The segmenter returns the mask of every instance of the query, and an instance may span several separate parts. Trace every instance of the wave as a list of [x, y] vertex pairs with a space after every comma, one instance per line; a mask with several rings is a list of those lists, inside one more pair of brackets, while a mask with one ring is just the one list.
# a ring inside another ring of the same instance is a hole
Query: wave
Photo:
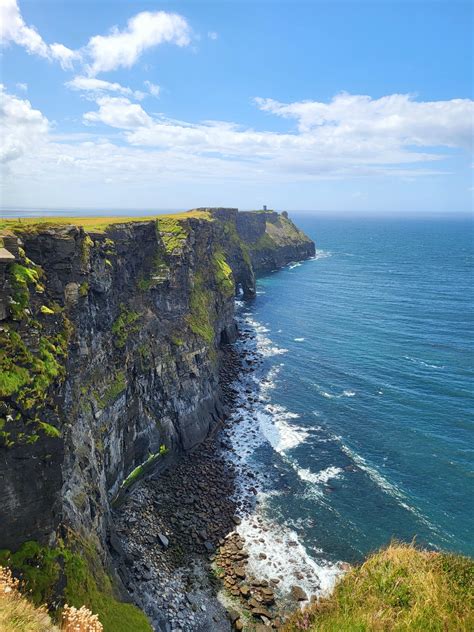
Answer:
[[433, 532], [438, 533], [438, 529], [416, 508], [409, 504], [406, 494], [396, 485], [390, 482], [373, 466], [368, 464], [366, 460], [342, 442], [341, 437], [334, 437], [339, 441], [342, 451], [362, 470], [384, 491], [398, 502], [406, 510], [413, 514]]
[[257, 413], [257, 419], [261, 430], [265, 437], [276, 451], [281, 454], [294, 448], [305, 441], [309, 436], [307, 431], [297, 426], [288, 424], [287, 420], [296, 418], [299, 416], [287, 411], [281, 410], [280, 412], [272, 411], [270, 415], [260, 412]]
[[267, 357], [284, 354], [288, 352], [288, 349], [275, 346], [272, 340], [266, 335], [270, 330], [250, 317], [247, 317], [244, 322], [254, 330], [256, 334], [256, 349], [263, 357]]
[[321, 396], [327, 399], [338, 399], [342, 397], [353, 397], [357, 395], [356, 391], [348, 389], [341, 391], [343, 392], [338, 394], [336, 393], [331, 393], [322, 389], [317, 384], [315, 385], [318, 391]]
[[305, 338], [303, 337], [298, 337], [293, 339], [295, 340], [293, 341], [297, 342], [301, 342], [305, 341]]
[[291, 269], [298, 267], [299, 267], [303, 264], [300, 262], [296, 262], [288, 265], [288, 268]]
[[297, 470], [298, 475], [303, 481], [315, 484], [327, 483], [330, 479], [340, 478], [340, 475], [344, 473], [343, 469], [335, 466], [330, 466], [322, 470], [317, 473], [313, 473], [308, 469], [301, 468]]
[[[277, 515], [273, 515], [270, 506], [271, 498], [281, 494], [276, 483], [281, 475], [281, 469], [263, 466], [256, 451], [266, 446], [281, 455], [284, 462], [292, 463], [287, 453], [306, 440], [314, 429], [305, 429], [298, 425], [299, 415], [272, 401], [271, 397], [283, 363], [274, 363], [268, 371], [262, 368], [251, 374], [244, 373], [233, 385], [237, 393], [236, 407], [225, 430], [232, 448], [224, 453], [227, 459], [231, 461], [237, 473], [237, 486], [235, 498], [245, 514], [237, 530], [245, 538], [249, 572], [261, 579], [279, 579], [274, 590], [285, 600], [294, 585], [301, 586], [309, 596], [323, 594], [331, 590], [342, 571], [341, 565], [324, 560], [320, 551], [315, 550], [316, 559], [308, 552], [295, 531], [279, 522]], [[268, 335], [269, 331], [266, 327], [247, 316], [242, 318], [240, 324], [242, 329], [252, 328], [255, 334], [239, 343], [247, 358], [257, 360], [269, 355], [275, 355], [275, 346]], [[340, 473], [330, 469], [318, 473], [318, 483], [321, 484]], [[317, 486], [312, 482], [311, 486], [316, 492]]]
[[422, 360], [421, 359], [412, 357], [406, 355], [403, 357], [407, 360], [424, 367], [429, 368], [438, 369], [440, 370], [445, 368], [445, 366], [443, 365], [431, 364]]
[[316, 249], [314, 257], [311, 258], [310, 261], [315, 261], [326, 258], [331, 257], [333, 253], [329, 251], [325, 251], [321, 249]]
[[332, 590], [337, 579], [343, 572], [339, 564], [321, 560], [317, 561], [309, 555], [296, 532], [284, 526], [267, 519], [261, 512], [243, 519], [237, 530], [245, 540], [248, 553], [248, 570], [256, 577], [269, 580], [279, 579], [275, 589], [281, 596], [288, 595], [294, 585], [300, 586], [309, 596], [326, 594]]

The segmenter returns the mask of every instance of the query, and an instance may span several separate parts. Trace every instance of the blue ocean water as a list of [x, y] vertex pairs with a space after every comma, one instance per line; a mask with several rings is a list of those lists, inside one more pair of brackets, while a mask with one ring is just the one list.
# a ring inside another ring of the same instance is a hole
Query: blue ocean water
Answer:
[[416, 537], [418, 544], [474, 555], [473, 531], [474, 307], [474, 226], [471, 220], [331, 219], [294, 215], [293, 219], [317, 242], [316, 259], [290, 266], [259, 279], [257, 299], [240, 307], [244, 331], [257, 333], [257, 350], [262, 362], [255, 379], [260, 392], [260, 406], [250, 411], [251, 423], [234, 444], [246, 455], [244, 460], [267, 476], [264, 513], [269, 519], [296, 534], [304, 547], [316, 559], [355, 561], [394, 538], [410, 541]]

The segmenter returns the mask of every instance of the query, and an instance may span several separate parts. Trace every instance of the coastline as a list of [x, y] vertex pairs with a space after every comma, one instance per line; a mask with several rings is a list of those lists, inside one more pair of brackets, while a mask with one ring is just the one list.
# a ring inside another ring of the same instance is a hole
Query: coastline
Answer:
[[258, 374], [264, 357], [259, 349], [259, 333], [257, 324], [248, 322], [243, 314], [246, 304], [240, 303], [237, 307], [238, 340], [226, 346], [222, 354], [220, 385], [226, 412], [224, 420], [201, 445], [180, 457], [164, 471], [155, 471], [136, 483], [127, 493], [114, 515], [115, 532], [110, 544], [119, 576], [137, 605], [144, 610], [158, 632], [226, 631], [242, 629], [247, 618], [252, 624], [263, 624], [276, 629], [282, 625], [286, 616], [300, 604], [308, 604], [312, 598], [327, 593], [343, 569], [343, 565], [319, 566], [307, 553], [295, 532], [269, 519], [265, 514], [265, 500], [268, 493], [267, 475], [257, 471], [245, 458], [262, 442], [269, 442], [257, 426], [258, 408], [266, 400], [270, 378]]

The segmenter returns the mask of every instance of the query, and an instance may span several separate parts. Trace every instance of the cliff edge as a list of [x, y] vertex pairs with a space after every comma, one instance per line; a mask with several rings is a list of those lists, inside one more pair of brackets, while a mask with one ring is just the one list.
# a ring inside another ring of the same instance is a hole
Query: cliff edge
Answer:
[[[51, 595], [39, 592], [37, 599], [61, 595], [61, 586], [77, 582], [78, 564], [91, 583], [91, 589], [107, 599], [121, 598], [120, 583], [108, 581], [111, 503], [139, 476], [152, 468], [164, 467], [178, 454], [194, 448], [226, 417], [219, 386], [220, 348], [235, 340], [234, 295], [255, 296], [255, 275], [314, 255], [314, 243], [283, 214], [268, 211], [250, 212], [206, 208], [175, 215], [140, 218], [93, 218], [6, 220], [0, 222], [0, 413], [0, 510], [2, 561], [7, 564], [16, 551], [30, 547], [26, 560], [31, 567], [48, 557], [53, 575], [48, 585]], [[136, 611], [119, 615], [137, 630]]]

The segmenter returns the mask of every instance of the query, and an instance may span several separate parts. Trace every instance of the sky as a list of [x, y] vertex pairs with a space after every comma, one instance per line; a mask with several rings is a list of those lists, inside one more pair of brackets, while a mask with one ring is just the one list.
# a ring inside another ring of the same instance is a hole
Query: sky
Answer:
[[454, 0], [420, 1], [247, 1], [37, 0], [0, 0], [1, 128], [0, 140], [1, 172], [0, 202], [3, 209], [173, 210], [207, 206], [232, 206], [244, 209], [261, 208], [378, 214], [469, 214], [473, 208], [473, 3]]

